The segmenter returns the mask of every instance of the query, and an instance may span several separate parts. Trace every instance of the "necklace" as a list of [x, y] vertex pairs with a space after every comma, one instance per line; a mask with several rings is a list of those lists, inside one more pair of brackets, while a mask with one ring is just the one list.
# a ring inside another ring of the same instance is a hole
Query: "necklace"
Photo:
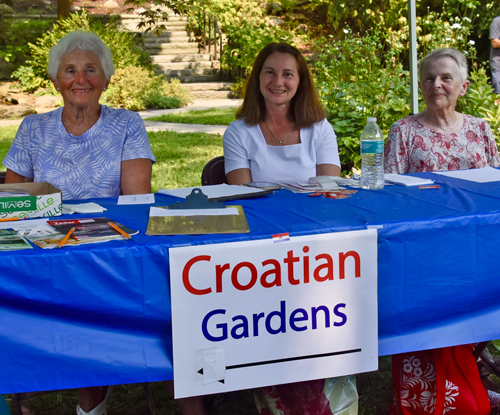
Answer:
[[457, 123], [459, 118], [455, 113], [456, 118], [455, 122], [450, 126], [444, 127], [434, 124], [428, 117], [426, 112], [425, 116], [427, 121], [432, 125], [435, 127], [440, 129], [444, 131], [445, 130], [452, 129]]
[[274, 133], [273, 131], [267, 123], [265, 120], [264, 123], [270, 132], [277, 142], [279, 146], [284, 146], [286, 141], [288, 137], [292, 134], [293, 130], [292, 128], [287, 132], [283, 139], [279, 139]]

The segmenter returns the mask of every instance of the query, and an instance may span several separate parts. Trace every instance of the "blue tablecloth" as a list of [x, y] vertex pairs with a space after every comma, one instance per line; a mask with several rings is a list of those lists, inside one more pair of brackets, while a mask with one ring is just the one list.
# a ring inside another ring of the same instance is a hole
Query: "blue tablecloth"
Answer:
[[[115, 198], [94, 200], [108, 209], [106, 216], [141, 232], [130, 241], [119, 241], [53, 250], [38, 249], [0, 253], [0, 393], [71, 388], [96, 385], [154, 381], [172, 379], [172, 354], [168, 247], [267, 238], [278, 233], [288, 232], [293, 236], [364, 229], [368, 226], [378, 227], [379, 350], [381, 355], [500, 338], [500, 268], [497, 260], [500, 249], [500, 183], [479, 184], [426, 173], [420, 176], [435, 179], [440, 185], [439, 189], [422, 190], [415, 187], [389, 186], [379, 191], [359, 191], [348, 199], [333, 200], [281, 190], [270, 196], [230, 202], [243, 205], [251, 230], [250, 234], [191, 236], [145, 236], [150, 205], [118, 206]], [[156, 194], [156, 206], [166, 206], [177, 199]]]

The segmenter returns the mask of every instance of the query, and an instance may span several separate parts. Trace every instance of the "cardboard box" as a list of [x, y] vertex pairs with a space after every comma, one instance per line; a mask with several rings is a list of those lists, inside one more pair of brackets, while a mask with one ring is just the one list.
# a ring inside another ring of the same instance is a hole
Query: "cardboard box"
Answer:
[[62, 212], [62, 194], [60, 190], [51, 184], [46, 182], [37, 182], [35, 183], [26, 183], [4, 184], [0, 185], [0, 193], [7, 190], [16, 190], [29, 192], [30, 196], [6, 197], [0, 197], [0, 218], [26, 218], [61, 216]]

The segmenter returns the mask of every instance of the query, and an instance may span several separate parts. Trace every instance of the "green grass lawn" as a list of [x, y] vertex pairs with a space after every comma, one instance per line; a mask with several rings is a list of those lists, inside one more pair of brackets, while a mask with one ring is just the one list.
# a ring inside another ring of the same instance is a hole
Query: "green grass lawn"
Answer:
[[231, 121], [235, 121], [236, 108], [221, 109], [215, 108], [205, 110], [181, 112], [177, 113], [167, 114], [161, 116], [148, 118], [147, 120], [152, 121], [182, 123], [195, 124], [218, 125], [229, 125]]
[[223, 154], [222, 143], [222, 137], [218, 135], [199, 133], [152, 132], [148, 134], [149, 136], [151, 145], [157, 161], [153, 167], [152, 187], [154, 192], [162, 188], [175, 188], [196, 186], [201, 185], [201, 173], [205, 164], [211, 159], [215, 157]]
[[8, 127], [0, 127], [0, 171], [4, 171], [7, 169], [1, 163], [11, 145], [18, 128], [17, 126], [10, 126]]

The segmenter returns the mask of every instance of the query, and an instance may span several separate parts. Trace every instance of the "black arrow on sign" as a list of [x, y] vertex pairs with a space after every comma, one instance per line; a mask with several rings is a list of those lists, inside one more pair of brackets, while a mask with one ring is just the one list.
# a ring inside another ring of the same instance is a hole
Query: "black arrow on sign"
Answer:
[[[354, 349], [320, 354], [312, 355], [300, 356], [288, 358], [271, 360], [267, 361], [247, 363], [235, 365], [227, 366], [226, 370], [236, 369], [246, 367], [258, 366], [263, 365], [286, 362], [293, 361], [325, 357], [340, 355], [355, 353], [361, 352], [362, 348], [357, 348], [359, 349]], [[203, 368], [196, 372], [203, 375]], [[219, 380], [220, 383], [224, 383], [224, 380]]]

